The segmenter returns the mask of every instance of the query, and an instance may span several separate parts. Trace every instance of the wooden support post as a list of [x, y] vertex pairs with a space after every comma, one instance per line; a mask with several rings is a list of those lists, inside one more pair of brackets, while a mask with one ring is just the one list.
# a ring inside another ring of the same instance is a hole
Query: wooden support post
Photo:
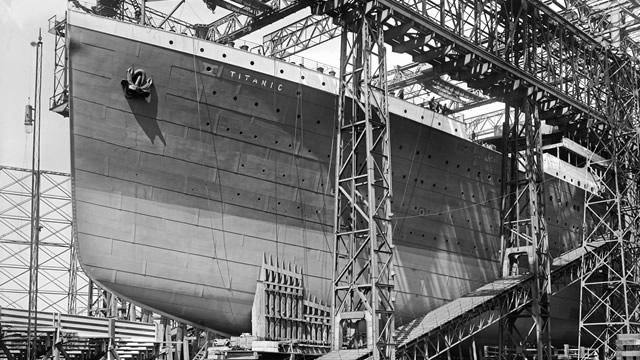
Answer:
[[165, 338], [166, 360], [173, 360], [173, 345], [171, 341], [171, 331], [170, 322], [168, 319], [164, 318], [163, 319], [165, 322]]
[[62, 342], [60, 331], [60, 314], [58, 314], [60, 313], [54, 314], [54, 328], [52, 346], [52, 352], [53, 360], [60, 360], [60, 350], [59, 343], [61, 346]]
[[107, 354], [107, 360], [119, 360], [115, 339], [115, 320], [116, 319], [113, 318], [109, 319], [108, 335]]
[[7, 360], [14, 360], [13, 356], [10, 352], [3, 340], [4, 339], [0, 338], [0, 347], [7, 358]]
[[477, 357], [477, 350], [475, 337], [473, 337], [472, 340], [472, 352], [473, 350], [472, 359], [474, 360], [478, 360]]
[[182, 343], [184, 335], [183, 329], [183, 325], [179, 325], [176, 330], [176, 360], [183, 360], [182, 353]]
[[189, 342], [186, 335], [186, 325], [182, 324], [181, 323], [180, 328], [181, 330], [182, 328], [182, 359], [185, 360], [190, 360], [189, 347]]

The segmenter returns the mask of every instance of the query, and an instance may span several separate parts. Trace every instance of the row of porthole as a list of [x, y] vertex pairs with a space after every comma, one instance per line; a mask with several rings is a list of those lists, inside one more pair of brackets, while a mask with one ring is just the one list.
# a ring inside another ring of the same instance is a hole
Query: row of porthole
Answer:
[[[492, 175], [490, 174], [487, 175], [487, 180], [491, 180], [492, 179]], [[481, 173], [479, 170], [476, 175], [479, 179], [481, 177]], [[429, 154], [427, 155], [427, 159], [431, 159], [433, 155]], [[449, 164], [449, 160], [445, 160], [445, 165], [447, 165]], [[471, 172], [471, 168], [469, 166], [466, 171], [469, 172]], [[420, 151], [416, 151], [415, 155], [420, 155]], [[457, 163], [456, 168], [459, 169], [461, 165]], [[400, 144], [399, 149], [402, 150], [403, 146], [401, 145]], [[498, 182], [501, 183], [501, 179], [499, 179]], [[406, 178], [406, 176], [403, 176], [403, 178]]]
[[[424, 209], [422, 209], [418, 210], [418, 208], [419, 207], [414, 207], [414, 210], [417, 210], [419, 215], [425, 215]], [[454, 218], [451, 214], [445, 214], [447, 215], [449, 215], [449, 217], [453, 222]], [[438, 213], [437, 212], [437, 216], [446, 216], [442, 213]], [[483, 222], [478, 222], [478, 226], [481, 227], [482, 227]], [[471, 220], [470, 219], [466, 219], [466, 222], [470, 224], [471, 222]], [[493, 225], [491, 224], [489, 224], [489, 229], [493, 229]], [[436, 215], [436, 214], [430, 214], [432, 215]]]
[[[406, 113], [407, 115], [408, 111], [409, 110], [405, 109], [403, 111], [405, 115]], [[439, 126], [441, 126], [442, 125], [440, 121], [436, 124]], [[424, 115], [421, 115], [421, 120], [424, 120]], [[454, 132], [458, 132], [458, 129], [456, 128], [454, 128]]]
[[[275, 140], [274, 143], [275, 145], [279, 144], [279, 140]], [[231, 131], [231, 128], [227, 126], [226, 131]], [[310, 153], [313, 151], [311, 149], [307, 149], [307, 152]], [[253, 138], [256, 139], [258, 138], [258, 135], [254, 135]], [[238, 133], [241, 135], [245, 132], [241, 131]], [[291, 142], [288, 146], [290, 149], [292, 146]], [[327, 158], [330, 158], [331, 155], [329, 154], [327, 154]], [[206, 124], [209, 125], [209, 123]]]
[[[577, 186], [581, 186], [581, 181], [577, 181]], [[567, 180], [567, 179], [566, 175], [563, 175], [563, 180]], [[570, 183], [573, 183], [574, 181], [574, 179], [572, 178], [570, 178]], [[554, 174], [557, 176], [559, 176], [559, 173], [557, 172]], [[593, 191], [593, 188], [592, 189]]]
[[[432, 187], [436, 189], [437, 185], [436, 183], [432, 183]], [[444, 186], [443, 190], [446, 191], [448, 190], [448, 186]], [[418, 182], [418, 178], [414, 178], [414, 182], [416, 183]], [[424, 184], [424, 179], [420, 180], [420, 184]], [[407, 175], [403, 175], [402, 178], [402, 179], [406, 179]], [[473, 193], [471, 197], [475, 199], [475, 195]], [[461, 195], [464, 196], [464, 191], [461, 191]], [[500, 180], [499, 181], [500, 183]]]
[[[255, 65], [255, 63], [252, 59], [250, 62], [251, 67]], [[203, 48], [201, 48], [199, 49], [201, 53], [204, 53], [205, 49]], [[223, 58], [226, 58], [228, 54], [224, 53], [222, 55]], [[278, 71], [282, 74], [284, 74], [284, 71], [285, 70], [281, 69]], [[174, 44], [173, 40], [171, 40], [170, 39], [169, 44], [172, 45]], [[211, 67], [207, 66], [207, 71], [211, 71]], [[305, 75], [301, 75], [301, 79], [303, 80], [305, 79]], [[326, 86], [326, 82], [322, 81], [322, 86]]]
[[[251, 59], [250, 64], [251, 66], [255, 65], [254, 61], [252, 60]], [[280, 68], [279, 72], [284, 75], [284, 70]], [[221, 57], [226, 58], [227, 57], [226, 53], [223, 53]], [[207, 65], [207, 71], [211, 71], [211, 67]], [[173, 40], [169, 40], [169, 44], [173, 45]], [[200, 52], [205, 52], [204, 48], [200, 48]], [[301, 74], [301, 79], [304, 80], [306, 76], [302, 75]], [[326, 82], [322, 81], [322, 86], [326, 86]], [[454, 132], [458, 132], [458, 128], [454, 128]], [[424, 120], [424, 116], [422, 115], [420, 120]], [[442, 126], [441, 122], [438, 122], [438, 126]], [[404, 109], [404, 113], [407, 114], [407, 109]], [[297, 92], [297, 96], [301, 93]], [[215, 96], [215, 91], [214, 94]]]
[[[560, 219], [556, 219], [556, 225], [560, 225]], [[551, 222], [551, 217], [547, 217], [547, 220], [550, 224]], [[568, 222], [564, 222], [564, 226], [567, 227], [569, 226]], [[577, 226], [572, 225], [572, 227], [574, 227], [576, 229], [579, 227]]]
[[[444, 238], [442, 239], [446, 242], [449, 242], [449, 240], [448, 238]], [[461, 243], [460, 241], [456, 241], [456, 245], [461, 245]], [[409, 235], [413, 235], [413, 231], [411, 231], [410, 230]], [[434, 236], [433, 239], [437, 241], [437, 236]], [[477, 246], [475, 245], [474, 244], [473, 249], [477, 249]], [[421, 234], [421, 237], [424, 238], [425, 236], [425, 234]], [[487, 251], [490, 249], [487, 247], [485, 247], [485, 250]]]
[[[261, 196], [257, 197], [257, 201], [261, 201], [263, 199], [260, 197]], [[302, 206], [298, 205], [297, 204], [296, 209], [301, 209], [301, 207]], [[236, 193], [236, 196], [239, 197], [241, 196], [241, 193]], [[281, 205], [281, 202], [279, 201], [278, 200], [277, 205]], [[321, 212], [319, 210], [315, 210], [316, 214], [317, 213]]]

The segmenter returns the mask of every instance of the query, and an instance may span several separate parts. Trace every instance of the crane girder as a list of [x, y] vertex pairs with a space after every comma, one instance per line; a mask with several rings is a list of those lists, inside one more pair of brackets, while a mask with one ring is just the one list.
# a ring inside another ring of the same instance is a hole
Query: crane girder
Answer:
[[[239, 7], [227, 1], [215, 0], [203, 0], [213, 12], [216, 5], [222, 7], [232, 12], [215, 21], [207, 25], [208, 29], [206, 36], [207, 40], [223, 43], [227, 43], [237, 39], [261, 28], [265, 27], [314, 3], [312, 0], [277, 0], [272, 2], [270, 6], [256, 0], [249, 0], [237, 1], [243, 3], [245, 7]], [[265, 6], [256, 5], [259, 3]]]

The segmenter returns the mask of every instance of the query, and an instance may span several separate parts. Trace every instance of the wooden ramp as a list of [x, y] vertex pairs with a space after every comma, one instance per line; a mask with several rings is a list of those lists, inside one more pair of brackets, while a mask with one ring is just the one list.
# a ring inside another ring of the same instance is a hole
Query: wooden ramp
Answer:
[[[432, 359], [444, 353], [452, 347], [494, 324], [508, 315], [521, 310], [531, 301], [531, 274], [515, 277], [498, 279], [477, 289], [401, 326], [396, 329], [397, 358], [411, 357], [416, 351], [426, 359]], [[561, 255], [553, 260], [552, 271], [552, 295], [579, 280], [580, 269], [585, 249], [581, 247]], [[342, 350], [332, 352], [319, 358], [321, 360], [355, 360], [370, 357], [370, 351], [362, 349], [353, 353], [346, 353]], [[593, 252], [605, 251], [603, 243], [594, 243], [589, 246]], [[595, 261], [592, 252], [584, 260]]]

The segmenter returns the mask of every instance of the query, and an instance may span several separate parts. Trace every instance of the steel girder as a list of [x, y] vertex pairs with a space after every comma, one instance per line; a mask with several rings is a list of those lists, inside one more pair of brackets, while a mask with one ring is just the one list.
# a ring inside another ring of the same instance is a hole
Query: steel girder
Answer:
[[414, 103], [423, 103], [427, 101], [426, 97], [430, 95], [433, 96], [437, 95], [452, 102], [454, 108], [467, 104], [480, 101], [487, 100], [484, 96], [476, 94], [473, 90], [464, 89], [457, 84], [444, 80], [435, 72], [433, 68], [426, 64], [411, 63], [407, 65], [395, 68], [389, 71], [387, 76], [388, 82], [388, 87], [390, 91], [402, 89], [404, 95], [404, 99], [409, 100], [419, 98]]
[[[373, 360], [395, 359], [394, 329], [393, 268], [393, 253], [391, 211], [391, 175], [388, 103], [386, 81], [386, 57], [381, 22], [388, 13], [374, 6], [374, 1], [355, 1], [339, 0], [331, 10], [334, 15], [346, 24], [351, 31], [344, 31], [341, 38], [340, 75], [338, 116], [339, 126], [337, 145], [335, 206], [335, 228], [332, 320], [333, 338], [332, 345], [334, 352], [344, 348], [366, 348], [373, 352]], [[357, 332], [362, 323], [366, 323], [366, 337], [362, 338]]]
[[340, 35], [340, 28], [333, 24], [331, 17], [319, 15], [311, 15], [263, 36], [263, 46], [266, 55], [281, 58], [285, 58], [330, 40]]
[[[500, 126], [501, 129], [505, 118], [505, 110], [498, 110], [472, 117], [461, 119], [461, 121], [465, 123], [467, 134], [471, 134], [472, 139], [481, 139], [487, 137], [494, 136], [495, 134], [496, 126]], [[510, 116], [515, 115], [511, 111]]]
[[[613, 55], [582, 31], [537, 0], [527, 1], [523, 9], [510, 9], [500, 0], [464, 1], [442, 0], [379, 0], [380, 5], [389, 8], [391, 16], [385, 21], [386, 41], [392, 45], [403, 45], [397, 48], [414, 56], [415, 61], [432, 63], [438, 72], [450, 74], [453, 79], [467, 82], [471, 88], [481, 89], [489, 95], [509, 103], [509, 94], [514, 87], [525, 86], [534, 88], [543, 94], [540, 101], [543, 118], [566, 122], [584, 120], [586, 115], [603, 119], [602, 105], [606, 96], [602, 87], [602, 74], [606, 63], [613, 61]], [[450, 49], [445, 56], [439, 56], [445, 48]]]
[[49, 20], [49, 33], [54, 34], [54, 45], [55, 49], [54, 58], [54, 80], [53, 84], [54, 88], [53, 93], [49, 100], [49, 110], [57, 113], [65, 117], [69, 117], [68, 80], [67, 62], [66, 51], [66, 16], [59, 21], [56, 16], [52, 16]]
[[[544, 176], [542, 154], [542, 135], [540, 131], [541, 122], [534, 92], [531, 96], [524, 96], [522, 106], [515, 108], [515, 120], [510, 125], [510, 108], [506, 106], [503, 136], [504, 147], [502, 163], [503, 167], [501, 249], [502, 277], [518, 276], [522, 270], [532, 274], [531, 291], [531, 306], [525, 309], [526, 315], [514, 314], [501, 323], [501, 330], [509, 330], [514, 348], [522, 347], [529, 336], [535, 334], [538, 359], [551, 359], [549, 323], [549, 299], [551, 288], [550, 255], [548, 249], [548, 238], [547, 227], [544, 211]], [[532, 329], [519, 338], [514, 338], [515, 323], [521, 317], [529, 317], [533, 319]], [[500, 338], [500, 353], [504, 349]], [[523, 267], [522, 258], [527, 259]], [[504, 328], [509, 323], [509, 329]]]
[[[277, 21], [304, 8], [313, 4], [313, 0], [278, 0], [261, 10], [247, 6], [235, 11], [207, 25], [208, 30], [205, 38], [208, 40], [223, 43], [227, 43], [232, 41]], [[210, 9], [219, 1], [203, 0], [208, 5]]]
[[[584, 275], [581, 282], [580, 323], [579, 346], [593, 346], [602, 358], [611, 359], [615, 356], [615, 342], [617, 334], [640, 333], [640, 245], [638, 241], [640, 220], [640, 204], [638, 184], [640, 177], [640, 136], [638, 132], [640, 125], [640, 100], [637, 87], [638, 77], [622, 60], [607, 69], [605, 80], [609, 96], [606, 104], [607, 120], [594, 122], [590, 129], [589, 144], [608, 161], [598, 161], [588, 158], [588, 170], [602, 185], [600, 193], [588, 194], [585, 201], [584, 214], [585, 231], [583, 241], [584, 249], [590, 249], [593, 242], [603, 241], [610, 245], [610, 251], [598, 257], [594, 265], [582, 269]], [[587, 228], [589, 221], [593, 225]]]

